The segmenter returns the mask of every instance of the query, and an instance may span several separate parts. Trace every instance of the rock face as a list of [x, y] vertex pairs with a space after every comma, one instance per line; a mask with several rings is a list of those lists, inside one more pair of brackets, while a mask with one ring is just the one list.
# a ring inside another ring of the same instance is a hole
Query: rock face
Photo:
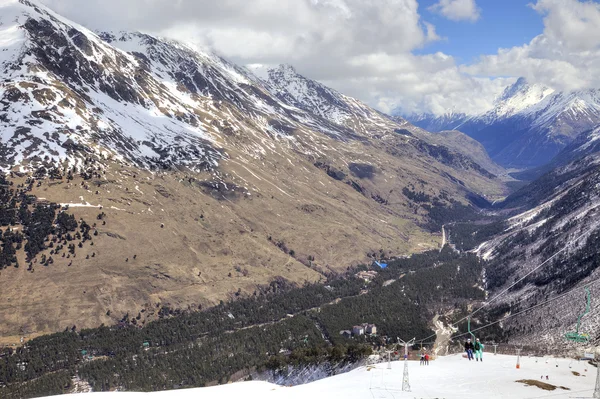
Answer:
[[411, 116], [407, 119], [418, 126], [431, 131], [459, 130], [479, 141], [484, 145], [493, 160], [505, 167], [529, 168], [539, 166], [548, 162], [582, 133], [600, 124], [600, 91], [593, 89], [568, 92], [558, 92], [548, 87], [537, 84], [530, 84], [521, 77], [514, 85], [507, 87], [503, 94], [497, 99], [493, 109], [483, 114], [471, 116], [453, 113], [441, 116], [424, 114]]
[[[534, 339], [554, 349], [575, 349], [585, 347], [565, 341], [565, 333], [576, 329], [577, 317], [585, 311], [585, 287], [589, 287], [595, 302], [600, 293], [598, 282], [600, 278], [599, 260], [600, 220], [600, 155], [596, 142], [600, 130], [596, 129], [583, 135], [573, 144], [559, 154], [554, 161], [556, 167], [509, 197], [501, 206], [500, 213], [508, 212], [511, 216], [502, 232], [477, 248], [477, 252], [490, 262], [486, 274], [490, 295], [501, 292], [518, 280], [524, 279], [496, 302], [494, 314], [500, 317], [511, 314], [539, 305], [538, 307], [504, 323], [502, 327], [507, 330], [514, 340], [525, 343]], [[582, 319], [581, 332], [590, 335], [590, 345], [598, 344], [600, 323], [600, 314], [598, 306], [592, 306], [592, 311]], [[543, 304], [549, 300], [553, 301], [547, 305]]]
[[[88, 259], [77, 257], [70, 266], [59, 257], [52, 266], [31, 273], [22, 268], [3, 269], [0, 279], [3, 288], [0, 303], [0, 335], [55, 331], [70, 326], [84, 327], [118, 322], [126, 313], [144, 311], [142, 321], [160, 304], [175, 309], [205, 307], [224, 299], [253, 293], [257, 286], [281, 278], [299, 283], [318, 280], [328, 273], [342, 271], [354, 263], [369, 262], [375, 253], [405, 254], [439, 246], [439, 232], [425, 228], [430, 217], [426, 209], [402, 194], [407, 186], [439, 199], [438, 208], [467, 202], [475, 194], [492, 198], [502, 196], [506, 190], [498, 178], [465, 154], [440, 144], [428, 133], [401, 119], [393, 119], [282, 66], [261, 77], [206, 50], [139, 33], [94, 33], [32, 1], [0, 0], [0, 167], [12, 171], [15, 185], [34, 171], [38, 177], [31, 193], [41, 200], [67, 205], [77, 217], [96, 221], [98, 233]], [[23, 253], [17, 253], [19, 263], [26, 264]]]

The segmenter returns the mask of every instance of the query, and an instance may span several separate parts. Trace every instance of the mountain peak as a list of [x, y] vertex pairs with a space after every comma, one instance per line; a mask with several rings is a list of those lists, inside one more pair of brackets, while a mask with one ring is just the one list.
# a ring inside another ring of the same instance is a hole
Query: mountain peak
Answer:
[[519, 92], [529, 87], [529, 84], [525, 77], [520, 77], [513, 85], [507, 86], [503, 92], [498, 98], [496, 102], [498, 103], [509, 99], [515, 95]]
[[284, 64], [280, 64], [275, 68], [273, 69], [288, 73], [293, 74], [298, 74], [294, 66], [290, 65], [292, 64], [282, 63]]
[[279, 80], [283, 79], [288, 81], [293, 80], [309, 80], [306, 78], [297, 72], [297, 71], [292, 65], [288, 64], [280, 64], [275, 67], [270, 69], [268, 74], [269, 74], [270, 79], [275, 80]]
[[507, 87], [502, 94], [496, 101], [494, 109], [488, 112], [488, 116], [493, 115], [493, 117], [501, 116], [512, 115], [522, 112], [532, 107], [541, 102], [547, 97], [555, 92], [554, 89], [542, 84], [530, 84], [525, 78], [521, 77], [512, 85]]

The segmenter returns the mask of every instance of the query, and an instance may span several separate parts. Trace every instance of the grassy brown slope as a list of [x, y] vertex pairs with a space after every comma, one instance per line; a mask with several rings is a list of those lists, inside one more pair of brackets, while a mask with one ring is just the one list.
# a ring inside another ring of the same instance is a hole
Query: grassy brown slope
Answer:
[[[116, 323], [128, 312], [131, 318], [143, 310], [139, 323], [156, 318], [159, 307], [195, 309], [212, 305], [240, 294], [251, 295], [257, 287], [281, 276], [295, 283], [321, 280], [325, 272], [345, 270], [349, 265], [370, 261], [369, 254], [406, 254], [438, 247], [442, 241], [438, 233], [431, 234], [418, 227], [426, 215], [400, 193], [409, 184], [434, 196], [443, 191], [460, 200], [466, 191], [444, 173], [457, 173], [452, 168], [415, 154], [411, 146], [402, 147], [392, 155], [366, 144], [331, 142], [321, 157], [347, 174], [345, 181], [335, 180], [315, 166], [312, 157], [298, 154], [295, 149], [282, 147], [255, 159], [231, 146], [228, 151], [230, 157], [219, 166], [220, 178], [227, 183], [227, 189], [209, 187], [205, 182], [218, 180], [215, 175], [188, 171], [153, 173], [115, 164], [109, 164], [102, 179], [90, 179], [85, 190], [79, 177], [70, 183], [45, 181], [32, 192], [35, 196], [59, 203], [88, 203], [96, 207], [70, 207], [71, 212], [91, 223], [96, 222], [99, 235], [79, 249], [75, 260], [54, 256], [55, 263], [47, 268], [36, 264], [34, 273], [27, 272], [25, 267], [5, 269], [0, 276], [3, 289], [0, 301], [0, 336], [7, 337], [56, 331], [75, 325], [79, 328]], [[474, 172], [464, 171], [465, 184], [487, 185], [492, 193], [504, 190], [499, 182], [487, 179]], [[371, 164], [374, 172], [368, 176], [354, 176], [348, 167], [352, 163]], [[375, 193], [388, 200], [390, 205], [384, 205], [371, 198]], [[106, 212], [106, 225], [95, 219], [100, 212]], [[352, 180], [362, 188], [362, 194], [350, 185]], [[22, 255], [20, 264], [27, 265]]]

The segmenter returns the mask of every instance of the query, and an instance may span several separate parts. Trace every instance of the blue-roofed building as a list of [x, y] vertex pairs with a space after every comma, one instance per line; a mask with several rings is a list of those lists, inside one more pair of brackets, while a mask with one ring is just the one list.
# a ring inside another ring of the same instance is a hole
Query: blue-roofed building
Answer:
[[373, 265], [376, 266], [380, 267], [382, 269], [386, 268], [388, 265], [385, 263], [383, 263], [376, 261], [375, 260]]

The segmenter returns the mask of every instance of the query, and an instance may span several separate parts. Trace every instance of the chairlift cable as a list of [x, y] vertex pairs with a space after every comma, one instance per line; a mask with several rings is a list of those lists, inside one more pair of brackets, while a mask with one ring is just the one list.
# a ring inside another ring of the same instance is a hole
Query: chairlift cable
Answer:
[[[474, 311], [469, 314], [453, 324], [457, 325], [471, 317], [475, 314], [483, 309], [499, 298], [504, 295], [512, 288], [521, 282], [526, 278], [541, 268], [557, 256], [568, 249], [569, 247], [566, 245], [544, 261], [508, 287], [504, 290], [495, 296], [491, 299], [487, 301], [481, 306]], [[573, 242], [577, 241], [589, 233], [592, 233], [595, 228], [590, 228], [575, 238], [569, 241]], [[437, 335], [437, 333], [435, 333], [423, 339], [424, 340], [428, 339]]]
[[[457, 335], [450, 339], [454, 339], [462, 337], [473, 333], [501, 322], [517, 316], [534, 309], [545, 305], [556, 300], [561, 298], [576, 290], [581, 289], [581, 287], [575, 287], [558, 295], [541, 303], [536, 304], [528, 308], [522, 310], [514, 314], [504, 317], [493, 322], [487, 324], [465, 333]], [[593, 284], [600, 281], [600, 278], [599, 278], [586, 282], [586, 287], [589, 288]]]
[[[534, 305], [518, 312], [502, 318], [493, 322], [487, 324], [481, 327], [478, 327], [470, 332], [475, 332], [509, 319], [517, 316], [534, 309], [545, 305], [556, 300], [561, 298], [576, 290], [581, 289], [581, 287], [575, 287], [567, 291], [543, 302]], [[590, 287], [594, 283], [600, 281], [600, 278], [598, 278], [588, 282], [585, 287]], [[457, 338], [470, 334], [469, 332], [452, 337]]]

